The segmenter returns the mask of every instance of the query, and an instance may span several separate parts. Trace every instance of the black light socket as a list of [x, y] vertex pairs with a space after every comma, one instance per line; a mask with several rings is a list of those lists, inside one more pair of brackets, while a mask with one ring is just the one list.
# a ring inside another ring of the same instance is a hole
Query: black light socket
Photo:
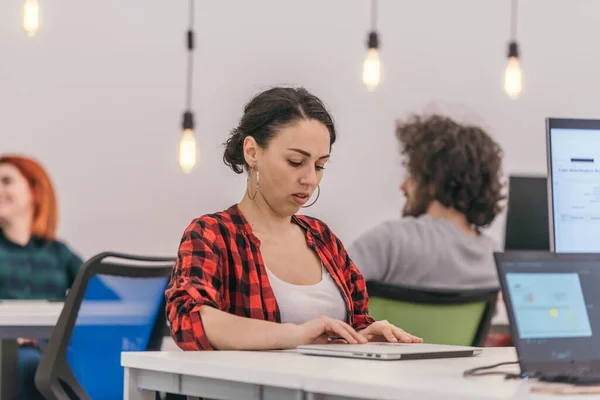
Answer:
[[378, 35], [376, 31], [371, 31], [368, 36], [368, 48], [371, 49], [378, 49], [379, 47], [379, 42]]
[[194, 128], [194, 117], [192, 112], [188, 111], [186, 111], [183, 115], [183, 128], [184, 130], [188, 129], [193, 130]]
[[518, 58], [519, 56], [519, 50], [517, 42], [514, 41], [509, 43], [508, 55], [509, 59], [510, 57], [514, 57]]
[[191, 29], [187, 31], [186, 40], [187, 49], [191, 52], [194, 48], [194, 33]]

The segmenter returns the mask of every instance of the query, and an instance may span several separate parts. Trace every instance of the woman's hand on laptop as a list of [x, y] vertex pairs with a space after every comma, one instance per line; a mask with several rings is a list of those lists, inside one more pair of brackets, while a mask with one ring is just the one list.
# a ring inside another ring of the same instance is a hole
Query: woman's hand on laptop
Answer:
[[331, 318], [327, 316], [323, 316], [296, 326], [296, 340], [297, 345], [314, 344], [322, 344], [331, 343], [330, 338], [336, 337], [351, 344], [363, 344], [367, 343], [366, 337], [358, 333], [349, 325], [345, 322]]
[[418, 343], [422, 343], [423, 339], [410, 334], [399, 328], [391, 324], [385, 320], [377, 321], [366, 328], [358, 332], [362, 336], [370, 342], [397, 342]]

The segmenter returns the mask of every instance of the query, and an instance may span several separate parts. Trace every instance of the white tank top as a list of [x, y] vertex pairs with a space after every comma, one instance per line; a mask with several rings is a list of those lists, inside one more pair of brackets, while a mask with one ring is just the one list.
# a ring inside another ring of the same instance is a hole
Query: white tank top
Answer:
[[313, 285], [295, 285], [284, 281], [275, 276], [267, 267], [265, 267], [273, 291], [278, 304], [282, 323], [288, 323], [301, 324], [325, 315], [338, 320], [346, 321], [346, 304], [338, 287], [326, 269], [322, 266], [322, 277], [321, 281]]

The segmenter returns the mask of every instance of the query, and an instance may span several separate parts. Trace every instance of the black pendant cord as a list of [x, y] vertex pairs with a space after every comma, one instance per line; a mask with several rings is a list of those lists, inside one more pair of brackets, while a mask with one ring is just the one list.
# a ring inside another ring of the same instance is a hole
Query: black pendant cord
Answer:
[[192, 109], [193, 74], [194, 39], [194, 29], [195, 13], [194, 0], [189, 0], [189, 25], [186, 36], [186, 46], [188, 51], [187, 58], [186, 90], [185, 99], [185, 103], [186, 109], [183, 116], [183, 130], [194, 130], [194, 121]]

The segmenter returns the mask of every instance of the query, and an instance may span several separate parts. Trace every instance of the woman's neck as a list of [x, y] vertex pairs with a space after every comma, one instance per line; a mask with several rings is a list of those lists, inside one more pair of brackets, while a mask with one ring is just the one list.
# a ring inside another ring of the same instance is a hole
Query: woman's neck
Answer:
[[31, 220], [28, 218], [16, 221], [8, 222], [3, 222], [0, 226], [2, 230], [4, 236], [10, 241], [14, 243], [19, 245], [24, 246], [30, 241], [31, 237]]
[[256, 198], [250, 199], [247, 193], [240, 202], [238, 206], [244, 217], [248, 222], [252, 228], [253, 232], [271, 235], [272, 234], [278, 235], [286, 231], [290, 227], [291, 219], [289, 215], [283, 216], [275, 212], [268, 204], [261, 195], [260, 193], [257, 193]]

